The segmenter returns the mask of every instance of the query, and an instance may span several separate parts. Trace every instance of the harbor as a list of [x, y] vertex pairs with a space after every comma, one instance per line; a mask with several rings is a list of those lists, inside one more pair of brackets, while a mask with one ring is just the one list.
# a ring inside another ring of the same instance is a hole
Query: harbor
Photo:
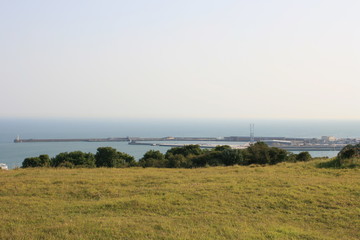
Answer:
[[196, 144], [203, 148], [214, 148], [219, 145], [228, 145], [234, 149], [242, 149], [246, 148], [255, 142], [264, 142], [272, 147], [276, 147], [291, 151], [339, 151], [348, 144], [356, 144], [360, 142], [359, 139], [345, 138], [341, 138], [337, 139], [330, 136], [323, 136], [320, 138], [306, 138], [284, 137], [265, 137], [243, 136], [217, 137], [130, 137], [96, 138], [46, 139], [23, 139], [18, 136], [14, 141], [14, 143], [32, 143], [49, 142], [47, 143], [56, 142], [128, 142], [129, 145], [140, 145], [166, 147], [179, 147], [191, 144]]
[[[301, 145], [297, 146], [285, 145], [278, 144], [276, 147], [289, 151], [339, 151], [346, 145], [334, 145], [330, 144], [312, 145]], [[140, 145], [166, 147], [181, 147], [189, 144], [173, 143], [159, 143], [143, 142], [139, 142], [133, 141], [128, 143], [130, 144], [128, 145]], [[251, 142], [245, 142], [247, 143], [239, 144], [225, 144], [228, 145], [233, 149], [244, 149], [250, 146]], [[217, 146], [222, 145], [224, 145], [219, 142], [218, 144], [210, 143], [195, 143], [201, 147], [199, 148], [214, 148]], [[272, 144], [268, 144], [268, 145], [273, 146]]]

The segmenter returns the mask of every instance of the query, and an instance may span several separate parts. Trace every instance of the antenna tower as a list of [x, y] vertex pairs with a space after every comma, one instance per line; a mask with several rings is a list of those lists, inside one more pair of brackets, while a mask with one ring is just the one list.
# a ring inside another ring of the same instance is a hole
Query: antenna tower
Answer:
[[254, 135], [254, 124], [250, 124], [250, 142], [251, 144], [254, 143], [255, 140]]

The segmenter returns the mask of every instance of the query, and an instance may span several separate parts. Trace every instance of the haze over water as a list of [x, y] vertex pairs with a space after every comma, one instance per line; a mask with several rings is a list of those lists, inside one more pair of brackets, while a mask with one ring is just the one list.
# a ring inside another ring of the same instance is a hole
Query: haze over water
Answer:
[[[0, 161], [19, 164], [25, 157], [46, 153], [52, 156], [60, 151], [81, 150], [95, 152], [97, 145], [88, 143], [26, 144], [16, 145], [12, 142], [18, 135], [22, 138], [98, 138], [136, 136], [141, 137], [163, 137], [167, 136], [196, 137], [249, 136], [249, 123], [255, 123], [255, 136], [304, 137], [320, 137], [324, 135], [339, 137], [360, 137], [360, 112], [356, 110], [360, 102], [358, 95], [360, 87], [360, 29], [360, 1], [350, 0], [305, 0], [299, 1], [277, 0], [242, 1], [236, 0], [209, 1], [205, 0], [189, 1], [142, 0], [72, 1], [27, 1], [0, 1], [0, 145]], [[125, 144], [119, 150], [141, 157], [145, 148], [130, 148]]]
[[106, 120], [94, 119], [93, 120], [85, 119], [0, 119], [0, 142], [12, 142], [18, 134], [22, 138], [91, 138], [124, 137], [128, 136], [137, 137], [164, 137], [168, 136], [187, 137], [212, 137], [235, 136], [249, 136], [249, 123], [255, 123], [255, 136], [292, 137], [303, 137], [308, 138], [326, 136], [334, 136], [340, 138], [360, 138], [360, 120], [257, 120], [245, 119], [231, 120], [197, 119], [146, 119], [142, 120], [138, 119], [110, 119]]
[[[350, 0], [304, 0], [300, 1], [278, 0], [167, 1], [163, 0], [149, 1], [144, 0], [70, 1], [20, 1], [0, 1], [0, 50], [0, 117], [17, 118], [174, 118], [275, 119], [360, 119], [360, 112], [353, 109], [359, 104], [358, 92], [360, 88], [360, 30], [360, 1]], [[209, 134], [214, 135], [243, 134], [240, 127], [231, 132], [216, 131]], [[261, 132], [261, 125], [257, 124], [258, 134], [265, 134], [265, 127]], [[181, 134], [172, 130], [161, 134]], [[306, 131], [303, 135], [319, 135]], [[339, 131], [333, 128], [334, 135]]]

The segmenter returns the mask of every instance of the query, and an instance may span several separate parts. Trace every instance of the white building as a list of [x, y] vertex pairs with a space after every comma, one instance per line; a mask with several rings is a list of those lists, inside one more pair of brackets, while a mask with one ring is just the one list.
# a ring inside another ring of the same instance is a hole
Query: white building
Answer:
[[0, 163], [0, 169], [3, 170], [8, 170], [8, 166], [5, 164], [4, 163]]
[[322, 140], [325, 142], [332, 142], [336, 141], [336, 138], [333, 136], [322, 136], [321, 139]]

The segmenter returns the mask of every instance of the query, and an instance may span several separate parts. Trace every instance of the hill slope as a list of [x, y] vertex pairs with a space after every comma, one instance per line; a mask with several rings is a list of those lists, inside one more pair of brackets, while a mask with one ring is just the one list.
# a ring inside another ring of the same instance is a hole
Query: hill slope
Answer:
[[285, 163], [274, 166], [224, 167], [193, 169], [144, 169], [140, 168], [118, 169], [22, 169], [8, 171], [0, 171], [0, 239], [360, 239], [360, 169], [318, 169], [311, 163]]

